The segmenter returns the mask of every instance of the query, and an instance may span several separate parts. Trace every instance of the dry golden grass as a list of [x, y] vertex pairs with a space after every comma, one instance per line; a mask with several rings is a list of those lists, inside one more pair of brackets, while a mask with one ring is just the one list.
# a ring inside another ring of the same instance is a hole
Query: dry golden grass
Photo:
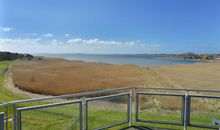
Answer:
[[74, 93], [89, 91], [94, 90], [105, 89], [115, 87], [126, 87], [132, 85], [143, 85], [145, 81], [146, 75], [149, 70], [138, 67], [134, 65], [114, 65], [102, 63], [88, 63], [80, 61], [68, 61], [60, 59], [46, 59], [42, 60], [23, 61], [16, 64], [12, 67], [12, 74], [15, 86], [28, 91], [43, 94], [47, 94], [56, 95]]
[[165, 88], [166, 87], [171, 87], [190, 88], [209, 89], [220, 90], [220, 63], [195, 63], [197, 64], [189, 65], [183, 65], [169, 66], [165, 66], [152, 69], [157, 72], [160, 76], [161, 77], [167, 81], [167, 84], [163, 84]]
[[162, 87], [191, 88], [215, 89], [219, 90], [220, 78], [220, 63], [199, 63], [191, 65], [185, 65], [167, 66], [150, 68], [141, 68], [137, 66], [133, 65], [114, 65], [102, 63], [89, 62], [89, 63], [81, 61], [69, 61], [61, 59], [44, 59], [40, 60], [36, 60], [24, 61], [19, 62], [12, 67], [12, 75], [14, 82], [15, 86], [28, 91], [41, 94], [45, 94], [56, 95], [74, 93], [96, 90], [105, 89], [116, 87], [124, 87], [136, 85], [155, 86]]

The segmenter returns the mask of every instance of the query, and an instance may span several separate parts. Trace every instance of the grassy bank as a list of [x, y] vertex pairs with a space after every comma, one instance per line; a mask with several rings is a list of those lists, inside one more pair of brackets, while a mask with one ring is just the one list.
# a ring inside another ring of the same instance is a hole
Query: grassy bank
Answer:
[[15, 94], [9, 90], [5, 88], [4, 84], [5, 80], [6, 76], [5, 78], [5, 73], [7, 72], [9, 65], [16, 63], [13, 61], [0, 61], [0, 103], [8, 102], [11, 101], [20, 99], [24, 99], [25, 98], [24, 96]]

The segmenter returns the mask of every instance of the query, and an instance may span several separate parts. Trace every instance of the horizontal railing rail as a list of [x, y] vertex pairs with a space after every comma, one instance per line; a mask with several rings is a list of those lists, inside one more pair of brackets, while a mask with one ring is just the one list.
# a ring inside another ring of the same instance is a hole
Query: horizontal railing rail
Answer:
[[[9, 129], [9, 122], [12, 121], [14, 130], [21, 130], [21, 122], [22, 118], [21, 113], [25, 111], [57, 106], [62, 105], [74, 103], [79, 103], [80, 123], [80, 130], [86, 130], [90, 129], [88, 125], [88, 108], [88, 103], [97, 100], [112, 98], [120, 96], [128, 96], [127, 107], [127, 118], [128, 119], [104, 126], [99, 127], [94, 129], [99, 129], [110, 128], [119, 125], [127, 123], [129, 124], [129, 126], [135, 125], [135, 122], [146, 122], [151, 123], [164, 124], [177, 125], [184, 126], [184, 130], [186, 130], [188, 126], [194, 127], [211, 128], [215, 129], [219, 126], [210, 126], [203, 124], [195, 124], [191, 123], [191, 99], [198, 98], [220, 99], [220, 96], [204, 95], [204, 93], [220, 93], [220, 90], [197, 89], [185, 88], [167, 88], [155, 87], [133, 86], [122, 88], [116, 88], [104, 90], [95, 91], [72, 94], [69, 94], [57, 96], [51, 96], [39, 98], [30, 99], [13, 101], [2, 104], [0, 104], [0, 108], [4, 108], [5, 109], [3, 114], [0, 114], [0, 130], [3, 126], [7, 130]], [[181, 97], [181, 122], [168, 122], [157, 120], [147, 120], [138, 118], [140, 114], [138, 110], [139, 100], [138, 100], [140, 95], [151, 96], [162, 96], [177, 97]], [[18, 107], [24, 105], [18, 105], [24, 103], [39, 102], [41, 101], [51, 101], [43, 105], [30, 105], [26, 107]], [[13, 117], [9, 119], [9, 108], [13, 108], [13, 113], [10, 113]], [[134, 112], [132, 109], [132, 103], [135, 103]], [[63, 99], [59, 101], [50, 102], [55, 99]], [[3, 123], [1, 124], [2, 118], [3, 116]], [[191, 93], [189, 92], [196, 92], [197, 96], [195, 93]], [[134, 118], [132, 116], [135, 111]]]
[[194, 92], [203, 92], [216, 93], [220, 93], [220, 90], [216, 90], [204, 89], [199, 89], [185, 88], [170, 88], [156, 87], [151, 87], [139, 86], [135, 86], [132, 88], [138, 89], [142, 89], [157, 90], [161, 90], [176, 91], [180, 91], [191, 92], [189, 91]]

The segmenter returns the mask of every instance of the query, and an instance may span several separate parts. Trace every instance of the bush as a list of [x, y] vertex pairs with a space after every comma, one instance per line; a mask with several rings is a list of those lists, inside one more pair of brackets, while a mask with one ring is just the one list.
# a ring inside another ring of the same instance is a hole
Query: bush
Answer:
[[23, 59], [28, 59], [29, 60], [33, 58], [33, 56], [29, 54], [21, 54], [17, 53], [5, 52], [0, 52], [0, 61], [10, 60]]

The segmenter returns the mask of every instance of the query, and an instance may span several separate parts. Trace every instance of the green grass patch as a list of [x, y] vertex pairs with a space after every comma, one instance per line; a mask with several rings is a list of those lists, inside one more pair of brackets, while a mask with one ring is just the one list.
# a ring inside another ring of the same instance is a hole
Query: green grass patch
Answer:
[[16, 62], [14, 61], [0, 61], [0, 104], [7, 102], [21, 99], [25, 99], [25, 96], [16, 94], [11, 91], [7, 89], [3, 86], [4, 84], [5, 79], [5, 77], [6, 79], [5, 74], [8, 69], [9, 65], [13, 64], [14, 63]]

